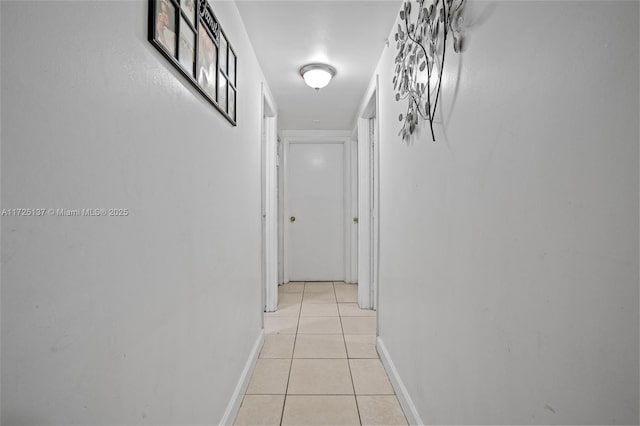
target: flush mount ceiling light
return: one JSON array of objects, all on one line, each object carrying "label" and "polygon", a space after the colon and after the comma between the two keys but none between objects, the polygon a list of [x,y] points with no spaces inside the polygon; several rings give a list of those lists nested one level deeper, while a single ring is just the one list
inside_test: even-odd
[{"label": "flush mount ceiling light", "polygon": [[300,69],[300,74],[308,86],[317,90],[328,85],[333,76],[336,74],[336,69],[326,64],[316,63],[311,64],[307,64]]}]

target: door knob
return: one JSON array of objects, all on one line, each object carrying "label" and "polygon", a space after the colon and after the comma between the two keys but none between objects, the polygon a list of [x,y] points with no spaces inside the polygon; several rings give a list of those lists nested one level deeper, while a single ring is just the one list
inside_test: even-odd
[{"label": "door knob", "polygon": [[353,220],[353,222],[357,224],[359,222],[358,217],[354,217]]},{"label": "door knob", "polygon": [[291,222],[295,222],[296,218],[295,216],[291,216],[290,219]]}]

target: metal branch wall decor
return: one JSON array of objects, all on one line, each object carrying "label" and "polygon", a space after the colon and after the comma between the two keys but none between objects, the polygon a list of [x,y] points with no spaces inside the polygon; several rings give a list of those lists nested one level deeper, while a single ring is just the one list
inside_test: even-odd
[{"label": "metal branch wall decor", "polygon": [[446,53],[447,38],[450,34],[453,39],[453,48],[456,53],[460,53],[462,41],[461,26],[463,21],[462,12],[466,0],[434,0],[430,3],[423,0],[416,0],[417,10],[412,9],[412,0],[407,0],[399,14],[404,25],[399,24],[395,39],[398,53],[395,59],[395,74],[393,81],[396,101],[408,100],[407,112],[398,116],[403,125],[399,133],[403,139],[408,139],[418,127],[419,118],[429,121],[433,141],[435,142],[433,123],[440,93]]}]

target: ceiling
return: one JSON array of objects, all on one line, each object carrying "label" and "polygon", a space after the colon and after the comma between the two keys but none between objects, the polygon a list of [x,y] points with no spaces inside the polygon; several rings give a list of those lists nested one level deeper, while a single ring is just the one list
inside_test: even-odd
[{"label": "ceiling", "polygon": [[[278,128],[285,130],[352,130],[357,110],[364,96],[402,2],[398,0],[342,1],[292,0],[286,1],[258,0],[236,0],[237,6],[265,76],[278,107]],[[327,63],[337,69],[337,74],[328,86],[317,91],[307,87],[299,74],[300,67],[311,62]]]}]

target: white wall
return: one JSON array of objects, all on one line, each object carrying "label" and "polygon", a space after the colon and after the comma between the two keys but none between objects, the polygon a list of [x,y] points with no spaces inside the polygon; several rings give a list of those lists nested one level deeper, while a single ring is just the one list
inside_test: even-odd
[{"label": "white wall", "polygon": [[260,334],[260,86],[262,74],[233,2],[214,2],[213,7],[238,55],[238,128],[230,126],[147,41],[147,1],[115,2],[2,2],[2,208],[129,208],[131,215],[123,218],[53,217],[2,217],[2,424],[216,424],[220,421],[251,350]]},{"label": "white wall", "polygon": [[383,52],[377,71],[380,75],[381,184],[379,332],[424,422],[431,424],[605,424],[638,423],[639,276],[638,271],[638,94],[638,2],[473,2],[467,10],[468,42],[465,53],[448,55],[436,143],[432,143],[427,126],[409,144],[398,139],[398,116],[407,106],[394,101],[392,78],[395,42]]}]

